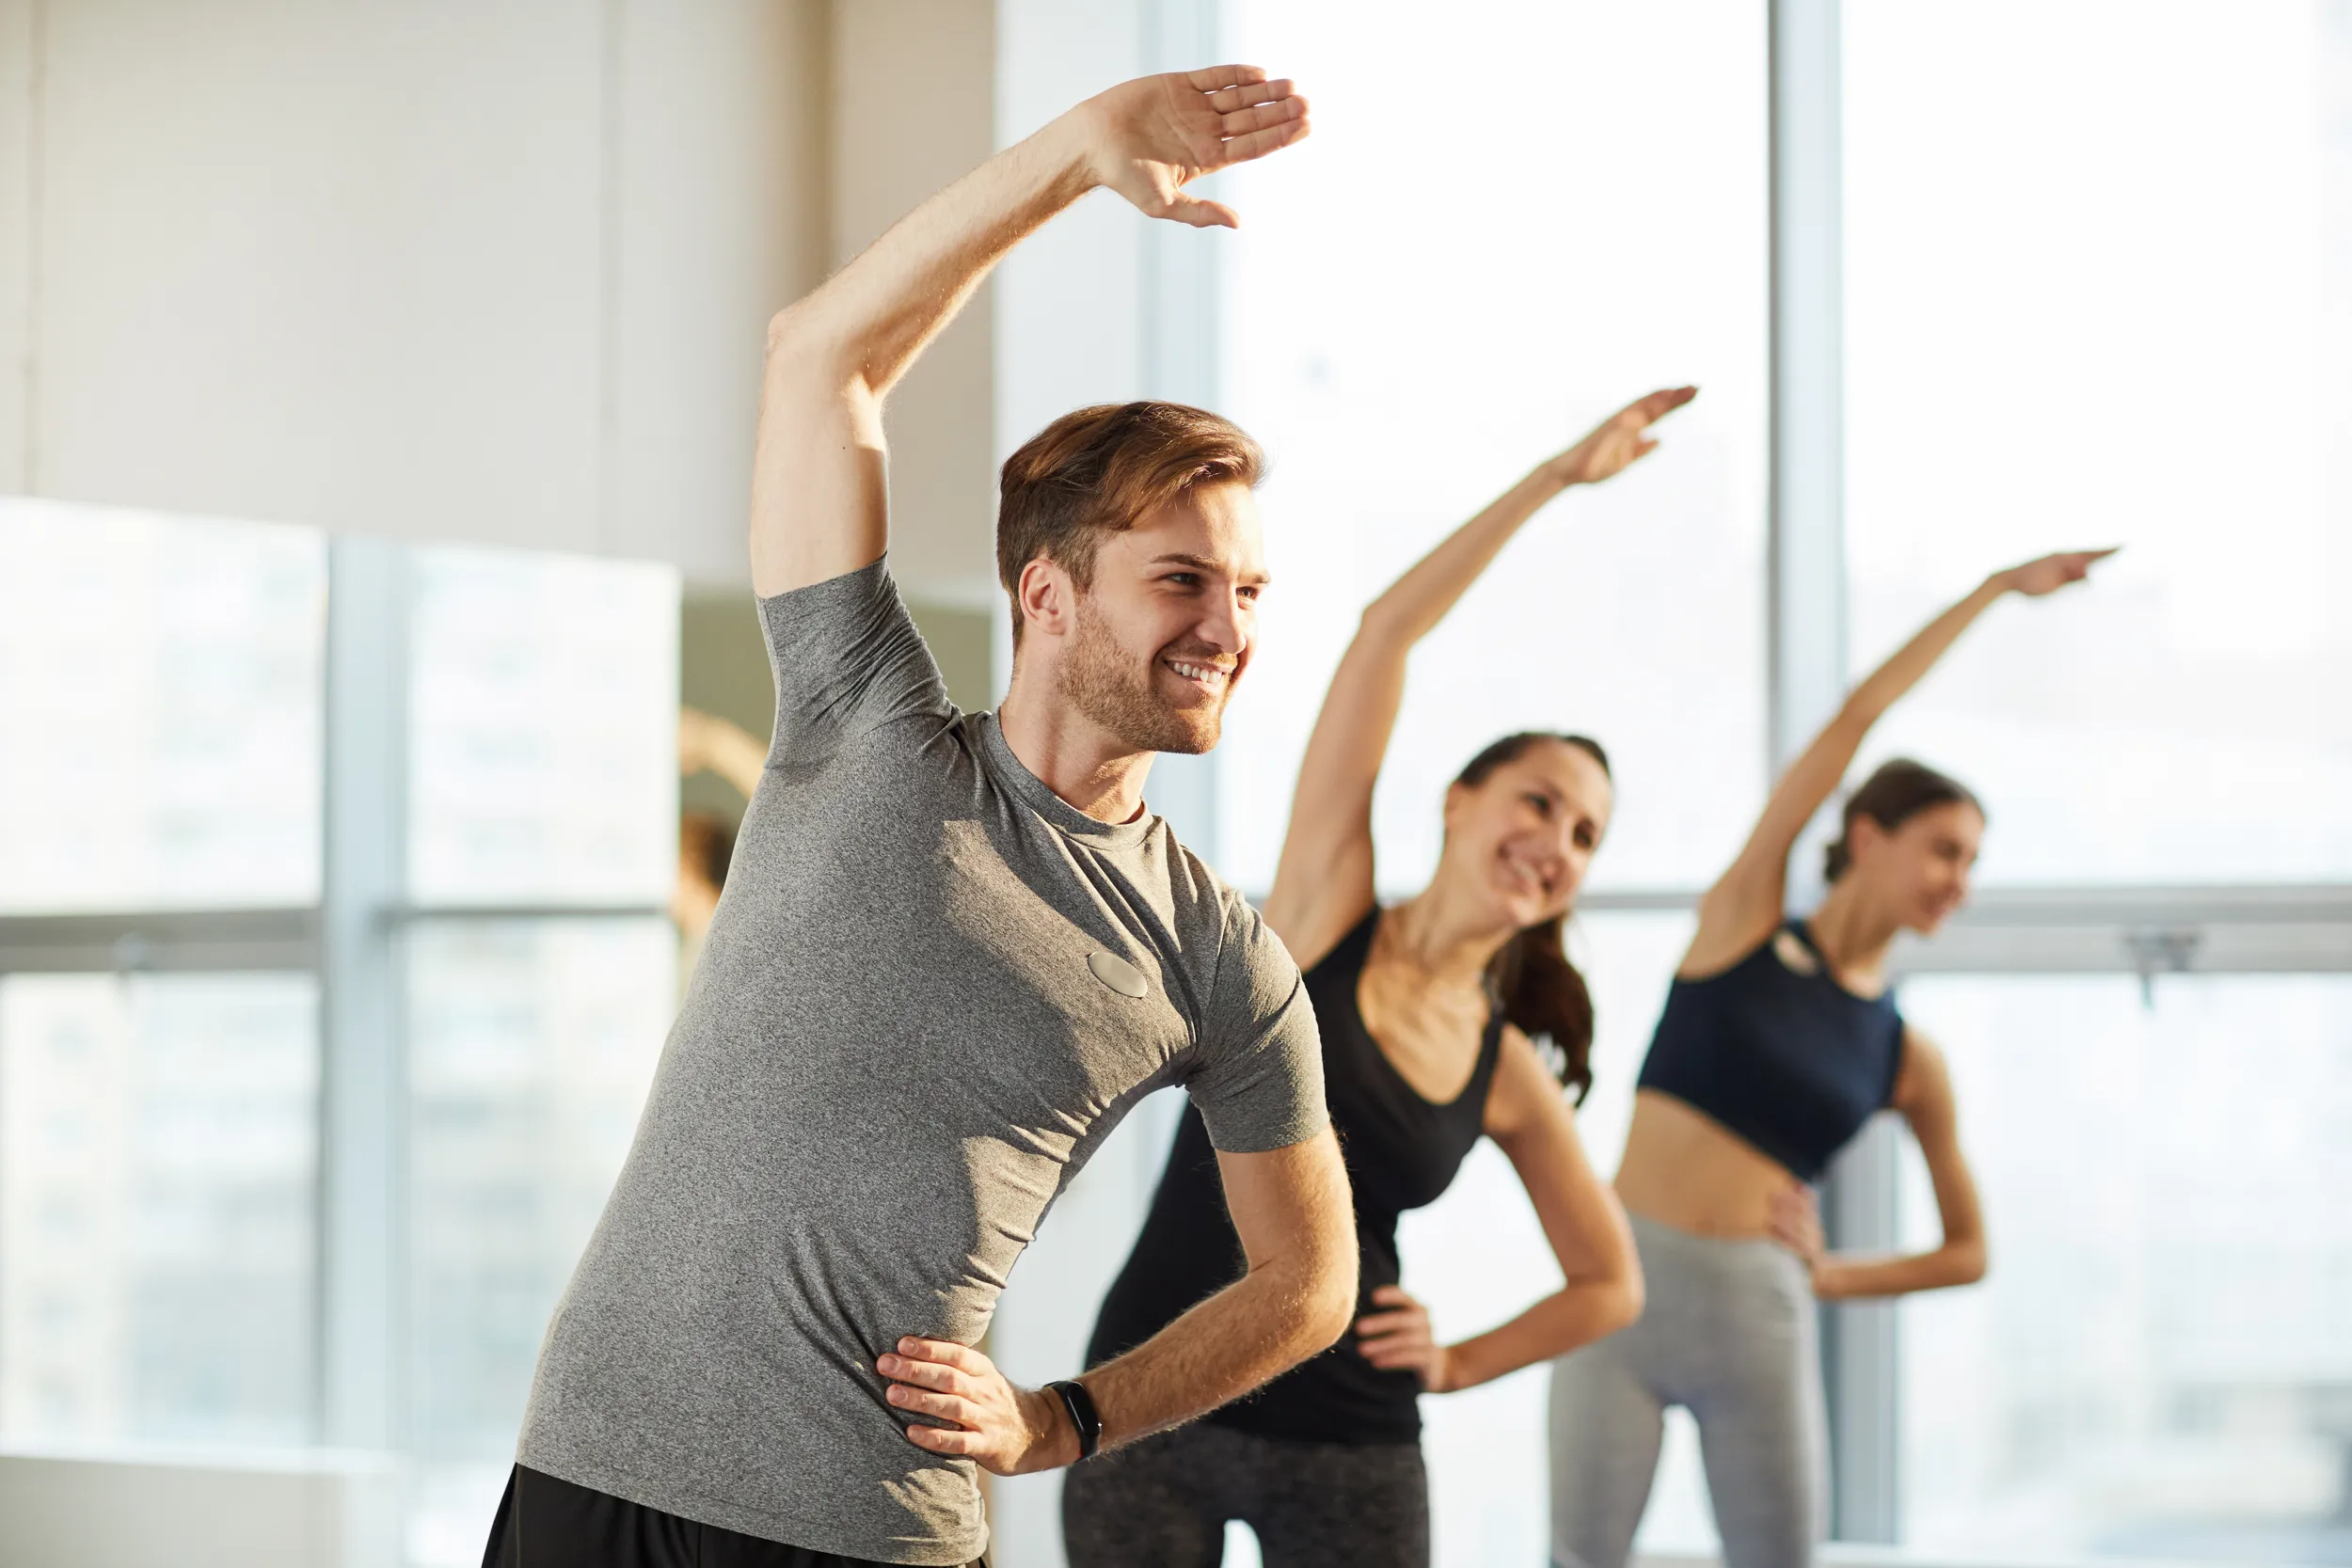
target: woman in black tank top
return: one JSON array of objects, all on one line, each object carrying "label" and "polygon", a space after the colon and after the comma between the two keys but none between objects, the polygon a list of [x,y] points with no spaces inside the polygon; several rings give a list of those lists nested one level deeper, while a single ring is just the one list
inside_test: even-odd
[{"label": "woman in black tank top", "polygon": [[[1267,1568],[1421,1568],[1429,1556],[1426,1484],[1419,1449],[1419,1395],[1474,1386],[1614,1331],[1639,1315],[1641,1286],[1624,1214],[1583,1158],[1565,1088],[1585,1087],[1593,1012],[1582,982],[1561,950],[1562,924],[1606,827],[1613,798],[1604,752],[1585,738],[1529,731],[1503,738],[1473,757],[1446,794],[1444,848],[1429,887],[1387,911],[1377,906],[1371,813],[1375,786],[1403,696],[1407,657],[1531,516],[1567,485],[1605,481],[1653,448],[1646,427],[1695,394],[1688,388],[1645,397],[1534,471],[1429,554],[1366,610],[1310,737],[1266,917],[1300,963],[1321,1030],[1329,1106],[1353,1185],[1359,1245],[1359,1316],[1337,1346],[1193,1425],[1078,1465],[1063,1487],[1064,1541],[1072,1568],[1193,1568],[1220,1560],[1225,1522],[1244,1519],[1257,1534]],[[1397,1219],[1442,1195],[1479,1136],[1491,1136],[1518,1169],[1567,1283],[1487,1333],[1447,1345],[1401,1283]],[[1088,1359],[1100,1362],[1145,1340],[1248,1270],[1203,1126],[1187,1111],[1137,1244],[1103,1307]]]},{"label": "woman in black tank top", "polygon": [[[1649,1311],[1634,1330],[1565,1358],[1551,1384],[1552,1560],[1560,1568],[1623,1568],[1650,1490],[1666,1407],[1684,1405],[1697,1419],[1713,1515],[1730,1568],[1808,1568],[1827,1521],[1824,1428],[1813,1300],[1884,1296],[1973,1282],[1985,1269],[1985,1241],[1972,1179],[1959,1143],[1952,1089],[1938,1049],[1903,1022],[1887,990],[1886,956],[1900,931],[1931,933],[1962,904],[1984,820],[1974,796],[1955,782],[1913,761],[1887,762],[1850,797],[1825,868],[1828,895],[1809,918],[1791,919],[1785,908],[1788,860],[1800,833],[1838,785],[1877,718],[1923,676],[1980,612],[2009,593],[2039,597],[2083,578],[2104,550],[2055,555],[1998,573],[1921,631],[1859,686],[1777,784],[1740,855],[1701,901],[1697,930],[1676,975],[1642,1072],[1616,1189],[1630,1213],[1649,1291]],[[1811,1191],[1836,1155],[1879,1109],[1898,1110],[1913,1131],[1932,1183],[1945,1238],[1936,1248],[1910,1256],[1864,1259],[1827,1254]]]}]

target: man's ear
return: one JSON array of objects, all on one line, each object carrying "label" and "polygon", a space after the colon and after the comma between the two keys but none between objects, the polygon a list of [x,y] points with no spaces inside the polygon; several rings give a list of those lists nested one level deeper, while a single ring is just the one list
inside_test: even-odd
[{"label": "man's ear", "polygon": [[1031,559],[1023,568],[1018,582],[1017,599],[1028,632],[1056,637],[1068,636],[1075,627],[1076,585],[1063,567],[1043,556]]}]

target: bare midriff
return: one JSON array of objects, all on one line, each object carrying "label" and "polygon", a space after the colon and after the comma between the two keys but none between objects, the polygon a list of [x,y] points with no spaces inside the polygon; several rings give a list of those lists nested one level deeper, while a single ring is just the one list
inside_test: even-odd
[{"label": "bare midriff", "polygon": [[1614,1187],[1627,1210],[1645,1218],[1690,1234],[1726,1238],[1754,1238],[1767,1234],[1770,1198],[1797,1182],[1790,1171],[1686,1102],[1655,1089],[1637,1090],[1634,1112]]}]

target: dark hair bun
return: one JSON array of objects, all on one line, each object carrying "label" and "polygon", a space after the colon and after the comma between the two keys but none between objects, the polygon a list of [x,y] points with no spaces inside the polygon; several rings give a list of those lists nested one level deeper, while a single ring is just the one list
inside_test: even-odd
[{"label": "dark hair bun", "polygon": [[1964,803],[1983,815],[1981,803],[1967,787],[1942,772],[1910,758],[1893,758],[1882,765],[1850,796],[1841,812],[1841,833],[1824,850],[1824,881],[1835,883],[1851,867],[1851,833],[1855,820],[1864,817],[1891,832],[1920,813],[1945,804]]}]

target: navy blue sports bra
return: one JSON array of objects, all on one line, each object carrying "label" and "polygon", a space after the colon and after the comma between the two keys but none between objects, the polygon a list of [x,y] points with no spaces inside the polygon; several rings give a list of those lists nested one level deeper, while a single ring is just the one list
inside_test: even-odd
[{"label": "navy blue sports bra", "polygon": [[1792,919],[1732,968],[1703,979],[1675,978],[1637,1085],[1672,1095],[1704,1113],[1808,1183],[1819,1180],[1836,1152],[1891,1099],[1900,1064],[1903,1025],[1890,994],[1866,1000],[1837,984],[1802,921]]}]

